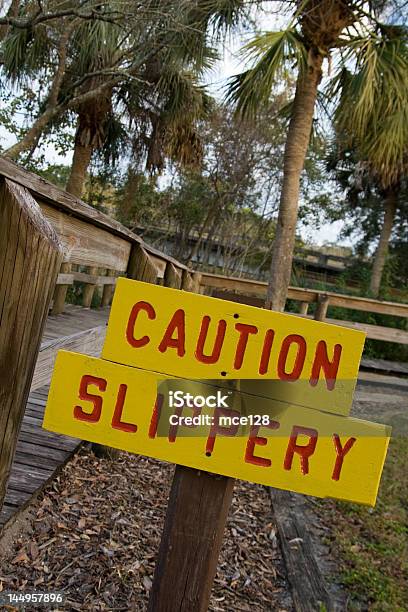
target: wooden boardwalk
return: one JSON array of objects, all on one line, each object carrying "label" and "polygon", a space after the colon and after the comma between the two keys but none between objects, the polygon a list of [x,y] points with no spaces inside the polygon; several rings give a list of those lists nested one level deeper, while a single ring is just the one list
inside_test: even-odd
[{"label": "wooden boardwalk", "polygon": [[[31,392],[27,404],[20,432],[4,505],[0,515],[0,528],[28,504],[33,496],[38,493],[70,457],[80,444],[79,440],[47,431],[42,428],[43,416],[48,393],[48,385]],[[66,336],[87,330],[91,328],[106,324],[109,313],[109,309],[95,310],[90,310],[77,306],[67,305],[65,313],[49,317],[43,336],[42,346],[48,345],[52,342]]]}]

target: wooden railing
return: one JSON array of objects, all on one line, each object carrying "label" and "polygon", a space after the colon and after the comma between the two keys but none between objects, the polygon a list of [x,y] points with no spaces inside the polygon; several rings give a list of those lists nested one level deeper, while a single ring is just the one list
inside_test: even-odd
[{"label": "wooden railing", "polygon": [[82,306],[88,309],[91,305],[93,296],[98,287],[102,288],[101,307],[109,305],[118,275],[126,275],[131,278],[142,278],[145,269],[149,269],[150,282],[164,283],[165,276],[170,274],[180,277],[183,287],[198,287],[197,274],[173,258],[162,253],[144,242],[141,238],[113,219],[46,181],[11,162],[0,158],[0,176],[11,180],[27,189],[39,205],[45,217],[55,229],[63,246],[64,254],[54,293],[51,314],[63,313],[68,288],[77,282],[83,283]]},{"label": "wooden railing", "polygon": [[[408,318],[408,304],[376,300],[371,298],[353,296],[331,292],[327,292],[291,286],[288,291],[288,299],[299,302],[299,316],[308,316],[309,304],[316,304],[315,318],[335,324],[362,330],[366,333],[368,338],[404,344],[408,344],[408,332],[404,330],[395,328],[342,320],[326,317],[329,306],[372,313]],[[201,278],[201,283],[204,291],[217,297],[244,302],[256,306],[262,306],[266,297],[267,283],[263,282],[239,278],[235,278],[212,274],[202,273]]]}]

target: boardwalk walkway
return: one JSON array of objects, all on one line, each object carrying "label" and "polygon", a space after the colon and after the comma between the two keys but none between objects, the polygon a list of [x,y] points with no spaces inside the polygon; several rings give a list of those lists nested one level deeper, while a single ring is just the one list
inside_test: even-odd
[{"label": "boardwalk walkway", "polygon": [[[0,528],[28,504],[33,495],[38,493],[70,457],[81,441],[46,431],[42,427],[43,415],[47,397],[48,386],[37,387],[30,394],[20,433],[4,506],[0,516]],[[400,431],[408,432],[408,381],[405,370],[388,363],[387,368],[378,360],[363,360],[363,369],[360,373],[353,408],[353,415],[390,424],[398,427]],[[66,305],[65,312],[48,318],[43,337],[42,348],[55,344],[56,349],[61,338],[107,324],[110,309],[85,309],[79,306]],[[75,350],[95,355],[85,346]],[[50,371],[43,373],[45,379],[50,377]],[[386,370],[388,374],[379,374],[380,370]],[[396,370],[390,376],[390,369]],[[41,380],[41,374],[34,377]]]},{"label": "boardwalk walkway", "polygon": [[[49,387],[45,386],[34,390],[30,394],[20,432],[4,505],[0,515],[0,528],[12,517],[28,504],[33,495],[39,492],[69,458],[79,445],[80,441],[75,439],[47,431],[42,428],[43,416]],[[85,309],[79,306],[67,305],[64,313],[48,318],[43,336],[42,347],[47,346],[55,340],[102,325],[106,324],[109,313],[109,309],[93,310]]]}]

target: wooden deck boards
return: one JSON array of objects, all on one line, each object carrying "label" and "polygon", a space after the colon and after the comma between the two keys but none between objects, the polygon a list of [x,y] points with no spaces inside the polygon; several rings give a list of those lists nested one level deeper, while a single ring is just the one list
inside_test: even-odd
[{"label": "wooden deck boards", "polygon": [[[20,432],[4,505],[0,513],[0,528],[26,506],[34,495],[38,493],[68,459],[80,444],[80,440],[42,430],[43,415],[48,393],[48,386],[31,391],[27,405]],[[91,310],[78,306],[66,305],[66,313],[54,316],[49,316],[43,336],[43,343],[106,324],[109,314],[109,309]]]}]

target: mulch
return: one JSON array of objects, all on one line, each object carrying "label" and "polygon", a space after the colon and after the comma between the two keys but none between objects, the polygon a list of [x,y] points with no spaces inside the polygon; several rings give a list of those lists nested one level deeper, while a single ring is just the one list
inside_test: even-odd
[{"label": "mulch", "polygon": [[[20,590],[27,592],[63,591],[66,600],[59,610],[146,610],[165,513],[173,469],[173,465],[122,452],[116,460],[100,459],[84,447],[44,491],[34,506],[34,515],[29,531],[22,533],[0,567],[0,590]],[[241,612],[292,611],[292,603],[266,489],[258,485],[237,481],[209,609],[215,612]]]}]

